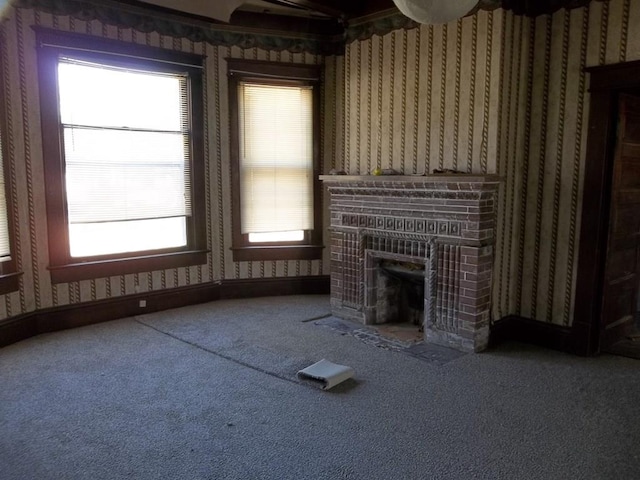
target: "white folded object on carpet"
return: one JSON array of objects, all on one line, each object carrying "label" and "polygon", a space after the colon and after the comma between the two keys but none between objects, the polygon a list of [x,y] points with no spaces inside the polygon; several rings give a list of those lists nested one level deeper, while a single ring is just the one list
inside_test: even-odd
[{"label": "white folded object on carpet", "polygon": [[350,367],[333,363],[327,360],[323,359],[314,364],[301,370],[297,374],[298,378],[308,383],[318,387],[324,390],[328,390],[354,376],[355,371]]}]

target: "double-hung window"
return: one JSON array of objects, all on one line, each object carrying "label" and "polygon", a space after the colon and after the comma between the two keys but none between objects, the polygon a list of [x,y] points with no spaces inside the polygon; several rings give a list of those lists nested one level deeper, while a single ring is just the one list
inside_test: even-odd
[{"label": "double-hung window", "polygon": [[204,263],[204,225],[202,129],[202,59],[196,56],[38,30],[39,61],[48,211],[51,266],[53,282]]},{"label": "double-hung window", "polygon": [[0,58],[0,295],[19,289],[19,274],[17,270],[17,263],[14,249],[15,245],[13,230],[12,211],[13,206],[11,201],[9,180],[11,176],[9,168],[7,144],[6,113],[5,109],[4,96],[5,91],[2,72],[5,67],[4,59]]},{"label": "double-hung window", "polygon": [[318,124],[319,72],[318,66],[278,64],[267,62],[228,59],[230,92],[233,187],[233,251],[235,260],[313,259],[321,255],[321,230],[318,180],[319,168]]}]

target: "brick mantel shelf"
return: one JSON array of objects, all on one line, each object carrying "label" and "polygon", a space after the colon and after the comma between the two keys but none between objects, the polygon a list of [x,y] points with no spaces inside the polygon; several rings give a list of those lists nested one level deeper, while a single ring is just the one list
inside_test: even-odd
[{"label": "brick mantel shelf", "polygon": [[501,178],[495,175],[456,174],[450,175],[407,176],[402,175],[376,176],[324,175],[320,177],[330,193],[331,277],[331,306],[336,315],[370,324],[379,323],[378,308],[380,297],[377,291],[377,272],[380,261],[389,260],[413,263],[425,267],[424,329],[426,341],[467,351],[480,351],[486,348],[488,340],[496,206],[496,198]]}]

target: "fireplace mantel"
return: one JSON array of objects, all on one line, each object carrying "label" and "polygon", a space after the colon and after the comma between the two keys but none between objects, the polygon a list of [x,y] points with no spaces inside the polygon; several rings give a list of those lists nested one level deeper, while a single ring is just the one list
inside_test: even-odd
[{"label": "fireplace mantel", "polygon": [[375,184],[386,183],[416,183],[420,184],[441,183],[500,183],[501,177],[497,175],[461,174],[433,174],[431,175],[332,175],[322,175],[318,178],[326,183],[359,183],[366,184],[371,183]]},{"label": "fireplace mantel", "polygon": [[390,260],[424,265],[425,285],[424,331],[426,341],[469,351],[482,351],[488,343],[496,199],[501,178],[497,175],[451,174],[425,175],[408,175],[355,176],[349,175],[324,175],[320,177],[330,193],[331,275],[331,306],[336,315],[361,321],[366,324],[376,323],[378,302],[376,271],[381,261]]}]

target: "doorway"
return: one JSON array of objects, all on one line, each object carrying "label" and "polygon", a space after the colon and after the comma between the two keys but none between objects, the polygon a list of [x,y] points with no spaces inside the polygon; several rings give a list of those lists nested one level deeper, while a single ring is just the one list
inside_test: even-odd
[{"label": "doorway", "polygon": [[590,112],[584,180],[583,206],[572,338],[574,352],[588,355],[607,352],[640,358],[640,340],[638,318],[640,307],[640,62],[629,62],[619,64],[587,68],[590,75]]},{"label": "doorway", "polygon": [[638,325],[640,274],[640,96],[622,93],[618,95],[616,122],[616,136],[613,151],[613,161],[610,200],[609,227],[604,272],[600,329],[600,351],[640,358],[640,332]]}]

